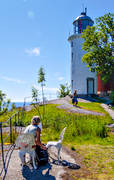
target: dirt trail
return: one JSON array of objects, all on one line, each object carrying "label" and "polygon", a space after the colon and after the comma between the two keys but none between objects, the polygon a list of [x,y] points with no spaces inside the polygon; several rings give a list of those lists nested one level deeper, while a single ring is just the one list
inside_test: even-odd
[{"label": "dirt trail", "polygon": [[[15,149],[11,157],[10,162],[8,169],[8,171],[5,180],[38,180],[36,179],[43,180],[60,180],[65,179],[64,174],[66,174],[68,167],[64,168],[64,166],[55,164],[51,162],[48,164],[44,166],[39,167],[37,170],[35,170],[28,164],[22,171],[21,169],[20,160],[18,156],[18,151],[16,150]],[[67,162],[74,163],[76,164],[76,160],[67,152],[66,152],[64,148],[62,148],[61,155],[62,160],[66,160]],[[55,149],[52,148],[51,151],[51,153],[55,152]]]},{"label": "dirt trail", "polygon": [[[81,108],[77,106],[74,106],[68,102],[72,99],[68,96],[67,96],[64,98],[54,100],[47,102],[50,104],[59,104],[61,105],[56,107],[62,109],[66,109],[67,112],[76,113],[84,114],[89,115],[89,114],[93,115],[97,115],[102,116],[105,114],[103,113],[102,113],[86,110]],[[88,103],[89,102],[90,104],[90,101],[79,98],[78,97],[78,101]]]},{"label": "dirt trail", "polygon": [[[72,171],[76,171],[76,174],[75,179],[80,179],[82,172],[83,174],[82,178],[83,176],[86,180],[86,175],[87,177],[90,173],[87,169],[83,164],[83,157],[82,157],[74,151],[71,150],[67,147],[63,147],[61,152],[61,156],[62,160],[66,160],[68,162],[80,165],[82,167],[79,169],[72,170],[67,167],[68,166],[64,167],[65,166],[55,164],[52,162],[44,166],[40,167],[36,170],[32,170],[34,169],[28,164],[27,165],[22,171],[21,169],[20,160],[18,156],[18,151],[16,150],[13,151],[10,161],[7,174],[5,179],[8,180],[38,180],[36,179],[43,180],[73,180],[73,177],[71,176],[72,172],[71,174]],[[65,98],[48,102],[50,104],[62,104],[58,107],[61,108],[63,108],[69,111],[76,113],[76,112],[81,113],[87,114],[90,113],[95,113],[94,115],[97,113],[90,111],[83,110],[85,109],[80,109],[76,107],[73,107],[69,102],[70,99],[67,97]],[[52,149],[51,152],[52,155],[54,151],[56,154],[55,150]],[[84,102],[90,102],[85,100],[84,100]],[[102,112],[101,114],[97,114],[98,115],[103,115]],[[81,101],[83,101],[82,99]]]}]

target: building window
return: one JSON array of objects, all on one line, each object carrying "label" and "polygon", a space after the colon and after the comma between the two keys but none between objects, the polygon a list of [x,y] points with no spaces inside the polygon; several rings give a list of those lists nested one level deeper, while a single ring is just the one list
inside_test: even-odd
[{"label": "building window", "polygon": [[71,42],[71,47],[73,47],[73,42]]},{"label": "building window", "polygon": [[73,51],[72,53],[72,61],[73,59]]},{"label": "building window", "polygon": [[71,86],[73,90],[73,80],[71,80]]}]

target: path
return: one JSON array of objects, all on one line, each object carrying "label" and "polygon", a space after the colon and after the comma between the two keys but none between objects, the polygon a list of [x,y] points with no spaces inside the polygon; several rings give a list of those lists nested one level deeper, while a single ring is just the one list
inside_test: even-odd
[{"label": "path", "polygon": [[[50,101],[49,100],[49,104],[59,104],[61,105],[56,107],[62,109],[66,109],[68,113],[69,112],[74,113],[79,113],[89,115],[89,114],[94,115],[98,115],[103,116],[104,114],[105,113],[101,113],[87,110],[83,109],[81,109],[81,108],[77,106],[77,107],[72,105],[71,103],[70,105],[69,101],[72,99],[68,96],[67,96],[64,98],[58,99]],[[88,103],[89,102],[90,104],[90,101],[79,98],[78,97],[78,101]]]},{"label": "path", "polygon": [[[114,110],[113,110],[106,104],[101,104],[101,105],[105,110],[105,111],[109,112],[108,113],[112,118],[113,121],[114,119]],[[114,132],[114,123],[110,124],[106,126],[111,129],[112,132]]]},{"label": "path", "polygon": [[114,121],[114,110],[113,110],[106,104],[101,104],[101,105],[105,110],[106,111],[107,111]]},{"label": "path", "polygon": [[[51,163],[48,164],[44,166],[42,166],[36,170],[32,170],[34,169],[29,165],[27,166],[22,170],[21,171],[20,160],[18,157],[18,152],[19,151],[15,150],[14,151],[11,158],[7,174],[5,180],[38,180],[36,179],[43,180],[61,180],[63,179],[62,176],[63,175],[66,173],[67,169],[68,168],[64,168],[64,166],[58,165]],[[61,154],[62,160],[66,160],[67,162],[76,163],[76,162],[64,149],[64,147],[61,152]],[[55,153],[55,149],[51,149],[51,153],[53,150]]]},{"label": "path", "polygon": [[[69,177],[68,171],[68,167],[61,166],[53,163],[52,162],[45,166],[43,166],[37,169],[38,170],[33,170],[33,168],[29,165],[24,168],[23,171],[21,171],[20,160],[18,157],[18,151],[16,150],[14,150],[11,157],[10,161],[6,178],[6,180],[38,180],[36,179],[45,180],[62,180],[62,179],[66,180],[66,179],[70,180],[73,178]],[[81,109],[77,107],[73,107],[73,105],[69,104],[69,97],[65,97],[67,98],[58,99],[53,101],[51,101],[48,103],[55,104],[59,104],[58,108],[62,108],[65,109],[70,112],[79,113],[89,114],[98,115],[103,115],[103,113],[99,113],[82,109]],[[80,165],[81,167],[79,171],[78,169],[76,173],[80,173],[80,170],[83,171],[86,173],[89,173],[85,167],[81,164],[83,162],[79,162],[79,158],[75,159],[77,155],[75,151],[75,155],[73,157],[71,150],[67,148],[67,152],[64,147],[61,152],[61,154],[62,160],[66,160],[68,162],[74,163]],[[79,99],[83,102],[89,102],[89,101],[81,99]],[[107,107],[103,105],[102,107],[106,108],[104,107]],[[112,115],[114,113],[113,111]],[[7,130],[6,128],[5,130]]]}]

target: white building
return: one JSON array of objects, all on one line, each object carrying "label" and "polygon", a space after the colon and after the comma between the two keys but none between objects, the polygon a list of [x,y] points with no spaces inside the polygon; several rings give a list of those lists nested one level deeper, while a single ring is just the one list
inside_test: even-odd
[{"label": "white building", "polygon": [[74,33],[68,39],[71,45],[71,91],[72,95],[75,89],[77,90],[77,94],[81,94],[85,95],[92,94],[97,94],[97,77],[95,72],[91,72],[90,73],[89,68],[87,68],[85,63],[82,62],[82,56],[84,55],[85,51],[82,50],[82,44],[84,41],[85,40],[81,38],[81,33],[88,25],[91,26],[92,26],[94,22],[93,21],[90,17],[86,15],[86,8],[84,13],[83,11],[80,16],[79,15],[73,23],[74,29]]}]

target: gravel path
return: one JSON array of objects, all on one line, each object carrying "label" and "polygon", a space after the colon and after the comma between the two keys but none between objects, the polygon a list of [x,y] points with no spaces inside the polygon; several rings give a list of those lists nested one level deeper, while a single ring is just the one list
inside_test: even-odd
[{"label": "gravel path", "polygon": [[101,104],[101,105],[105,110],[106,111],[107,111],[114,121],[114,110],[113,110],[110,108],[109,107],[107,104]]},{"label": "gravel path", "polygon": [[[65,109],[69,112],[75,113],[79,113],[89,115],[89,114],[94,115],[98,115],[103,116],[104,114],[105,113],[101,113],[87,110],[83,109],[81,109],[81,108],[77,106],[77,107],[72,105],[71,103],[70,105],[69,101],[71,100],[71,98],[67,96],[67,97],[59,99],[54,100],[47,102],[50,104],[59,104],[61,105],[56,107],[62,109]],[[78,98],[78,101],[86,103],[90,102],[89,103],[91,102],[89,101],[84,99]]]},{"label": "gravel path", "polygon": [[97,115],[102,116],[105,114],[103,113],[95,112],[83,109],[82,109],[77,106],[77,107],[70,104],[64,104],[59,106],[58,107],[58,108],[63,109],[65,109],[69,112],[75,113],[79,113],[89,115],[89,114],[93,115]]},{"label": "gravel path", "polygon": [[[108,113],[112,118],[113,121],[114,119],[114,110],[113,110],[106,104],[101,104],[101,105],[105,110],[105,111],[109,112]],[[111,129],[112,132],[114,132],[114,123],[110,124],[106,126]]]},{"label": "gravel path", "polygon": [[[11,158],[7,174],[5,180],[38,180],[36,179],[43,180],[61,180],[63,179],[62,176],[67,170],[67,168],[64,169],[64,166],[55,164],[51,162],[48,164],[44,166],[42,166],[36,170],[32,170],[34,169],[29,165],[28,165],[22,170],[21,171],[20,160],[18,156],[18,152],[19,151],[15,150],[14,151]],[[76,164],[75,160],[63,149],[65,148],[62,148],[61,152],[61,156],[62,160],[66,160],[68,162],[74,163]],[[51,148],[51,151],[49,151],[53,154],[54,151],[55,153],[55,149]]]}]

